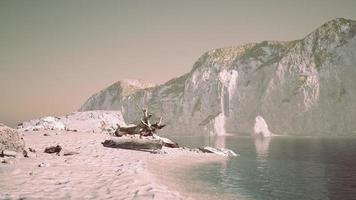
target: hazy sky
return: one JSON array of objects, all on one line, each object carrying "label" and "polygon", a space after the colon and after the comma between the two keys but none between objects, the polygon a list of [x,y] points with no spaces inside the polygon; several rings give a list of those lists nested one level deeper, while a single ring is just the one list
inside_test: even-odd
[{"label": "hazy sky", "polygon": [[266,0],[254,1],[250,0],[238,1],[207,0],[173,1],[167,0],[157,1],[153,0],[141,1],[132,0],[124,1],[116,1],[62,0],[58,1],[36,0],[0,0],[0,121],[12,125],[24,120],[46,115],[59,115],[76,110],[92,94],[121,79],[133,78],[155,83],[162,83],[189,71],[199,56],[210,49],[266,40],[289,40],[300,39],[325,22],[338,17],[356,19],[356,0]]}]

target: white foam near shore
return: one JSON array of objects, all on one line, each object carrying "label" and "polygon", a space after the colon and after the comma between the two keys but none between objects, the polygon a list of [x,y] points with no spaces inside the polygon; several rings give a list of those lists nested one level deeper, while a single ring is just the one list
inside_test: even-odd
[{"label": "white foam near shore", "polygon": [[[23,198],[30,199],[141,199],[190,199],[190,193],[183,191],[180,187],[176,187],[173,171],[195,164],[214,161],[223,162],[229,158],[212,154],[199,153],[176,148],[177,149],[164,148],[161,154],[154,154],[146,152],[102,147],[101,142],[111,137],[106,134],[91,134],[79,132],[57,131],[39,131],[40,134],[34,134],[30,131],[23,134],[27,147],[35,149],[37,153],[30,153],[30,158],[16,158],[12,164],[0,164],[0,199],[8,198],[13,199]],[[73,151],[79,153],[69,156],[59,156],[42,152],[48,146],[60,144],[65,151]],[[202,199],[206,197],[201,195]]]}]

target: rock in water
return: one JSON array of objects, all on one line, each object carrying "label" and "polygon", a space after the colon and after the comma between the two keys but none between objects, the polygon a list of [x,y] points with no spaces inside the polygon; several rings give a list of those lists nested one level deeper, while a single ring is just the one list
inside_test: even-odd
[{"label": "rock in water", "polygon": [[255,120],[254,132],[255,136],[262,137],[262,138],[266,137],[270,137],[272,134],[268,128],[267,124],[263,118],[264,117],[258,116],[257,116]]},{"label": "rock in water", "polygon": [[0,124],[0,152],[6,150],[18,152],[22,152],[23,149],[24,151],[25,144],[23,140],[20,136],[17,130],[13,129],[2,124],[1,126]]},{"label": "rock in water", "polygon": [[131,138],[124,138],[120,137],[122,138],[113,138],[109,140],[106,140],[102,143],[104,147],[119,148],[125,149],[142,150],[161,150],[163,145],[161,140],[159,139],[149,139],[141,138],[143,139]]}]

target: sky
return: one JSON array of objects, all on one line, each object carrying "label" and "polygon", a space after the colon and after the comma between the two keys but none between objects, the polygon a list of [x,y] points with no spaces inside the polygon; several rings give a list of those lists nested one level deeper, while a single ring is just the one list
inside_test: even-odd
[{"label": "sky", "polygon": [[13,126],[22,121],[48,115],[62,115],[76,110],[93,94],[119,80],[126,79],[140,79],[146,82],[160,84],[190,71],[195,61],[206,51],[217,48],[267,40],[279,40],[284,41],[300,39],[327,21],[340,17],[356,20],[356,0],[233,0],[229,1],[221,0],[139,0],[116,1],[72,0],[51,1],[43,0],[0,0],[0,122]]}]

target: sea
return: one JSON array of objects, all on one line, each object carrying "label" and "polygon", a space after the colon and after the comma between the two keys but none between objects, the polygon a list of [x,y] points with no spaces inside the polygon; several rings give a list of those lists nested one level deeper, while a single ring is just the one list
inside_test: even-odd
[{"label": "sea", "polygon": [[343,200],[356,199],[356,137],[332,137],[328,138],[312,137],[292,137],[286,136],[267,138],[241,137],[235,136],[201,137],[192,137],[172,137],[181,144],[192,148],[204,146],[211,146],[221,148],[228,148],[239,154],[239,156],[230,158],[223,162],[206,163],[192,168],[185,173],[183,178],[195,181],[197,185],[202,185],[202,187],[194,187],[195,193],[210,193],[219,199],[224,199],[224,196],[234,199],[279,200],[306,200],[310,199],[315,200]]}]

